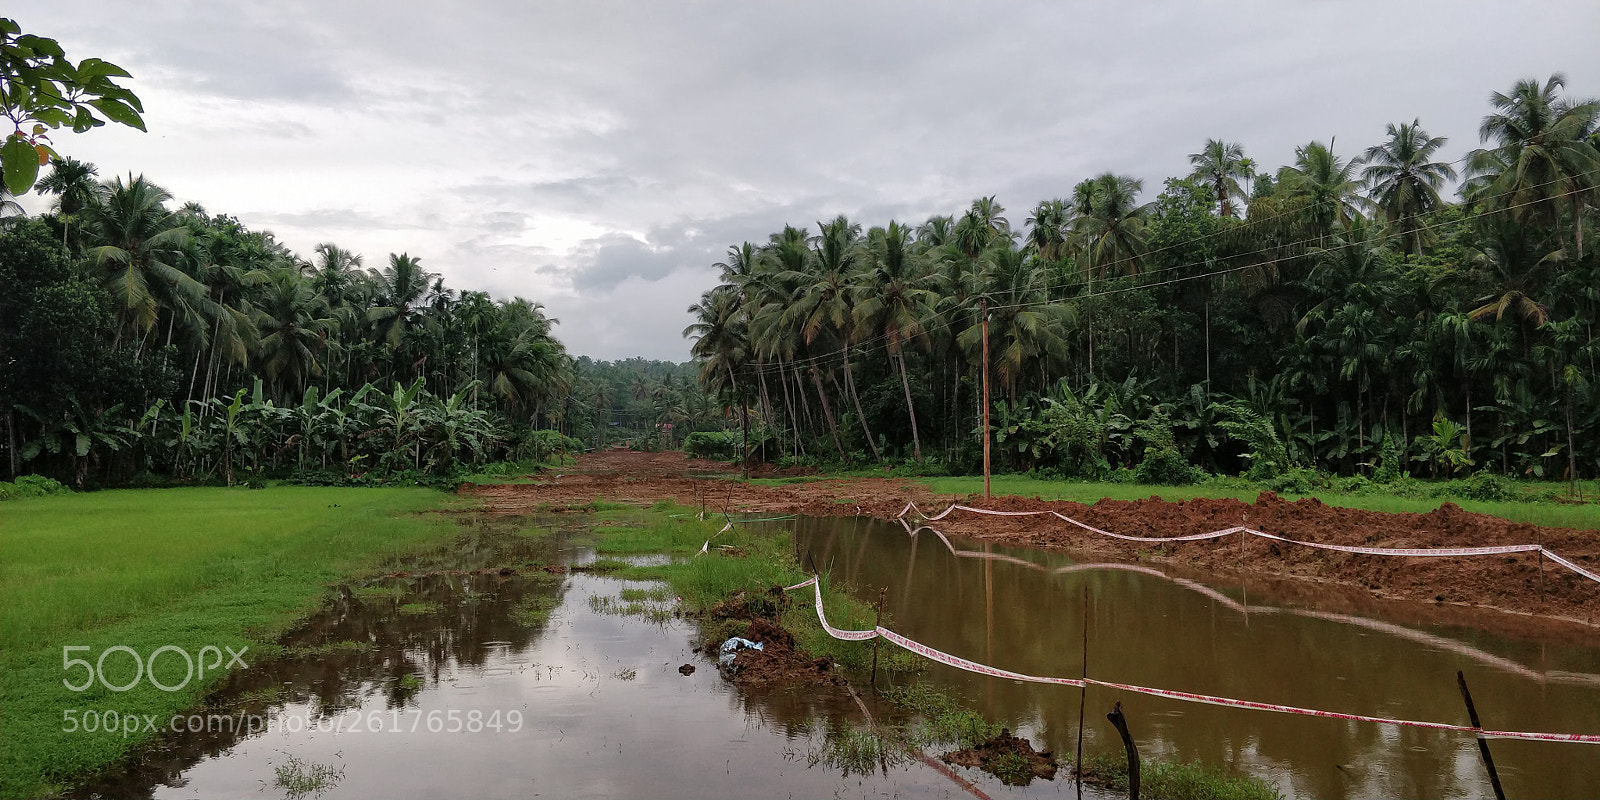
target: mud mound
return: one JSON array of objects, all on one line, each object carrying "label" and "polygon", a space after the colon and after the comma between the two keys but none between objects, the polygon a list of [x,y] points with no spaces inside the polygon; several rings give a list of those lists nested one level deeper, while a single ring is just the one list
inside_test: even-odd
[{"label": "mud mound", "polygon": [[[1128,501],[1102,500],[1092,505],[1012,496],[988,499],[932,494],[925,485],[908,480],[877,478],[827,479],[781,486],[752,485],[702,476],[713,471],[729,474],[729,465],[685,459],[682,454],[609,451],[581,456],[577,465],[547,471],[537,484],[466,486],[461,493],[482,499],[490,513],[527,514],[565,504],[585,504],[597,498],[648,505],[663,499],[715,514],[797,514],[894,518],[909,500],[931,514],[954,502],[997,510],[1024,511],[1052,510],[1102,529],[1135,536],[1172,537],[1243,525],[1301,541],[1383,547],[1467,547],[1539,543],[1592,570],[1600,570],[1600,531],[1538,527],[1468,512],[1449,502],[1428,513],[1389,513],[1330,507],[1315,499],[1290,501],[1266,491],[1252,503],[1230,498],[1169,502],[1154,498]],[[1531,554],[1489,558],[1400,558],[1332,552],[1256,539],[1156,544],[1119,541],[1093,534],[1048,516],[999,517],[957,512],[934,524],[942,531],[1000,542],[1063,550],[1079,555],[1186,565],[1212,573],[1267,576],[1305,582],[1308,588],[1339,583],[1381,598],[1468,604],[1600,624],[1600,586]]]},{"label": "mud mound", "polygon": [[756,686],[795,682],[811,685],[821,684],[836,685],[845,683],[844,679],[833,670],[832,665],[826,658],[812,658],[796,651],[792,634],[766,619],[756,618],[751,621],[743,637],[762,644],[763,650],[744,649],[737,653],[731,673],[733,682],[743,685]]},{"label": "mud mound", "polygon": [[1002,729],[998,736],[976,747],[955,751],[939,757],[946,763],[966,767],[976,767],[994,775],[1008,785],[1029,785],[1034,778],[1053,780],[1057,772],[1057,766],[1049,751],[1036,752],[1028,739],[1012,736],[1008,729]]},{"label": "mud mound", "polygon": [[792,601],[790,596],[780,587],[774,587],[768,591],[750,595],[743,589],[706,609],[706,616],[713,621],[728,620],[752,620],[756,619],[777,620]]}]

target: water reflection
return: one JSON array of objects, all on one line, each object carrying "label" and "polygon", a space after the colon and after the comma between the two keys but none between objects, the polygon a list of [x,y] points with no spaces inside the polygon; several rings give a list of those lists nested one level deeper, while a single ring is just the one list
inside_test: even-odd
[{"label": "water reflection", "polygon": [[[282,656],[255,663],[213,696],[210,711],[269,715],[278,723],[266,731],[218,730],[163,736],[144,759],[125,771],[77,791],[78,796],[182,798],[290,797],[276,779],[285,764],[324,765],[342,777],[317,797],[338,798],[526,797],[784,797],[873,796],[970,797],[936,762],[897,760],[865,773],[825,756],[842,731],[864,720],[852,698],[833,689],[785,688],[746,691],[726,683],[706,658],[692,651],[692,624],[673,618],[660,625],[639,617],[602,613],[589,599],[616,595],[629,584],[612,578],[522,570],[504,575],[498,570],[428,572],[419,567],[390,581],[346,591],[288,638]],[[490,547],[465,562],[476,566],[560,555],[579,564],[593,560],[593,552],[554,536],[536,553],[510,553]],[[1055,795],[1058,786],[1041,784],[1033,793]],[[687,677],[677,671],[686,662],[700,667]]]},{"label": "water reflection", "polygon": [[[912,537],[900,526],[868,520],[795,520],[797,555],[823,566],[869,601],[888,586],[894,630],[940,650],[1025,674],[1076,676],[1082,668],[1084,620],[1088,614],[1088,673],[1103,680],[1392,718],[1467,723],[1454,675],[1464,669],[1487,728],[1590,733],[1600,731],[1600,652],[1591,633],[1582,637],[1512,637],[1476,629],[1469,617],[1419,629],[1384,619],[1307,607],[1281,607],[1282,598],[1250,597],[1240,587],[1212,586],[1137,564],[1079,564],[1063,554],[1001,547],[924,530]],[[1102,712],[1120,699],[1143,752],[1163,758],[1224,763],[1273,778],[1294,795],[1320,797],[1492,797],[1472,738],[1464,734],[1205,706],[1090,687],[1087,707]],[[1075,742],[1078,690],[986,678],[936,666],[930,677],[963,694],[1004,723],[1033,731],[1047,748],[1066,753]],[[1548,797],[1600,795],[1600,755],[1592,745],[1495,740],[1492,745],[1508,795]],[[1089,724],[1085,746],[1108,753],[1121,747],[1109,725]],[[1337,608],[1350,603],[1327,592]]]}]

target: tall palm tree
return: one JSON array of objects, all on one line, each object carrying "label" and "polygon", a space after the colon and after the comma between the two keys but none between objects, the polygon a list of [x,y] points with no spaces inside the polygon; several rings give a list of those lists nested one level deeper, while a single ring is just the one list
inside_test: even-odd
[{"label": "tall palm tree", "polygon": [[929,315],[937,276],[920,270],[910,251],[911,230],[892,220],[886,228],[873,228],[868,234],[868,265],[856,276],[854,320],[859,337],[882,336],[886,343],[890,359],[898,364],[912,434],[914,459],[921,460],[920,437],[905,359],[905,345],[923,343],[926,338],[925,321]]},{"label": "tall palm tree", "polygon": [[1136,196],[1142,189],[1142,181],[1108,172],[1083,182],[1075,188],[1073,205],[1076,216],[1073,222],[1074,236],[1084,257],[1084,267],[1091,277],[1107,277],[1114,267],[1117,272],[1138,274],[1147,247],[1148,237],[1146,222],[1150,212],[1149,206],[1136,204]]},{"label": "tall palm tree", "polygon": [[1400,232],[1403,254],[1420,253],[1424,241],[1424,231],[1420,224],[1421,217],[1441,206],[1438,190],[1448,180],[1455,180],[1456,172],[1449,164],[1430,160],[1447,141],[1446,137],[1431,137],[1420,126],[1420,120],[1414,119],[1413,123],[1388,124],[1386,143],[1367,148],[1363,160],[1366,165],[1362,179],[1376,207],[1382,210],[1387,221]]},{"label": "tall palm tree", "polygon": [[1242,202],[1247,196],[1239,181],[1253,178],[1252,162],[1244,156],[1241,144],[1208,138],[1200,153],[1189,154],[1189,161],[1195,167],[1189,178],[1204,182],[1211,187],[1218,205],[1218,215],[1230,219],[1235,216],[1234,197]]},{"label": "tall palm tree", "polygon": [[1334,154],[1331,145],[1312,142],[1296,149],[1295,165],[1281,168],[1278,177],[1278,191],[1288,199],[1305,203],[1306,223],[1309,231],[1320,240],[1333,233],[1335,224],[1345,223],[1359,214],[1358,181],[1353,177],[1360,160],[1347,162]]},{"label": "tall palm tree", "polygon": [[420,263],[421,259],[404,253],[398,254],[390,253],[388,266],[380,271],[375,270],[370,273],[374,284],[381,294],[380,305],[368,310],[368,319],[377,325],[378,337],[392,349],[400,348],[403,336],[421,319],[420,309],[425,306],[431,285],[437,276],[423,269]]},{"label": "tall palm tree", "polygon": [[[1067,305],[1049,302],[1047,273],[1025,251],[1002,245],[987,250],[983,268],[977,279],[979,295],[988,300],[990,312],[991,368],[1009,397],[1016,399],[1023,376],[1033,375],[1041,378],[1051,372],[1048,365],[1065,357],[1066,343],[1063,324],[1070,314]],[[980,325],[973,325],[961,332],[959,339],[963,348],[972,353],[980,346],[981,330]]]},{"label": "tall palm tree", "polygon": [[707,390],[722,397],[726,408],[738,404],[745,439],[740,461],[748,468],[748,406],[737,374],[744,369],[750,353],[749,330],[744,320],[738,295],[734,292],[714,290],[703,293],[698,302],[687,309],[695,321],[684,329],[682,336],[693,339],[691,354],[701,363],[700,381]]},{"label": "tall palm tree", "polygon": [[1068,227],[1069,220],[1066,202],[1060,199],[1040,201],[1026,222],[1027,226],[1026,244],[1028,248],[1046,262],[1053,263],[1061,261],[1067,255]]},{"label": "tall palm tree", "polygon": [[179,268],[190,233],[165,205],[172,195],[142,176],[130,176],[126,183],[120,176],[107,184],[102,200],[86,208],[85,223],[93,240],[104,243],[89,250],[91,263],[98,269],[119,316],[118,341],[124,333],[147,334],[164,311],[169,314],[169,330],[180,316],[203,327],[200,306],[206,291],[204,286]]},{"label": "tall palm tree", "polygon": [[68,233],[72,222],[86,208],[97,200],[103,188],[97,180],[97,167],[91,163],[81,162],[71,157],[53,159],[51,172],[36,184],[36,192],[42,195],[49,194],[56,195],[55,206],[61,217],[63,248],[68,245]]},{"label": "tall palm tree", "polygon": [[276,270],[251,304],[259,338],[256,345],[257,365],[263,370],[274,397],[282,402],[301,397],[311,378],[322,374],[323,368],[317,357],[324,347],[328,333],[336,327],[335,321],[327,315],[327,304],[310,283],[295,271]]},{"label": "tall palm tree", "polygon": [[1564,88],[1565,76],[1556,72],[1542,86],[1535,80],[1520,80],[1508,95],[1497,92],[1490,96],[1496,112],[1485,117],[1479,129],[1480,139],[1495,146],[1474,151],[1467,160],[1470,199],[1483,199],[1492,208],[1511,209],[1516,219],[1533,221],[1552,227],[1558,223],[1560,202],[1565,199],[1570,213],[1569,223],[1578,258],[1582,257],[1583,210],[1600,188],[1600,152],[1588,141],[1600,112],[1600,102],[1592,100],[1575,103],[1559,97],[1557,90]]}]

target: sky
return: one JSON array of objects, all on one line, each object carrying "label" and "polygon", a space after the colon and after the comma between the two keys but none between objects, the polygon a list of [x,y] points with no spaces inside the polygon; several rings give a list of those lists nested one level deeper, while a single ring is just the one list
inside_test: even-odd
[{"label": "sky", "polygon": [[843,214],[867,226],[960,212],[978,196],[995,195],[1019,229],[1038,200],[1068,196],[1075,182],[1109,170],[1139,178],[1152,201],[1167,177],[1182,176],[1207,137],[1236,141],[1265,169],[1292,162],[1295,146],[1328,139],[1347,158],[1382,140],[1386,124],[1419,119],[1453,160],[1475,147],[1490,93],[1561,71],[1575,96],[1600,96],[1600,2],[1097,3],[683,2],[451,3],[384,1],[142,3],[53,0],[5,10],[28,32],[58,39],[72,60],[98,56],[124,67],[145,106],[148,134],[116,126],[53,137],[58,152],[97,164],[102,178],[141,172],[177,197],[270,231],[305,258],[318,242],[335,242],[381,268],[391,252],[415,255],[453,287],[541,301],[574,356],[688,360],[687,308],[712,285],[729,246]]}]

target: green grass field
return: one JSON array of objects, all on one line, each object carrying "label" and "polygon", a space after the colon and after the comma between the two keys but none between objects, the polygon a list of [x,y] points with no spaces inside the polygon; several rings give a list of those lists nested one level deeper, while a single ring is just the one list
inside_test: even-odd
[{"label": "green grass field", "polygon": [[[1331,492],[1318,492],[1310,495],[1282,494],[1287,500],[1314,496],[1327,505],[1387,512],[1432,512],[1444,502],[1454,502],[1465,510],[1543,526],[1600,530],[1600,504],[1571,505],[1552,502],[1496,502],[1459,499],[1420,499],[1381,494],[1347,494]],[[996,475],[991,480],[991,492],[996,495],[1013,495],[1051,500],[1065,500],[1091,504],[1101,499],[1129,500],[1157,497],[1173,502],[1198,498],[1233,498],[1253,503],[1262,490],[1258,488],[1227,488],[1203,485],[1185,486],[1157,486],[1103,482],[1073,482],[1041,480],[1017,475]],[[984,485],[981,476],[917,478],[936,494],[955,495],[981,494]]]},{"label": "green grass field", "polygon": [[[67,657],[96,661],[109,648],[125,646],[144,659],[167,645],[197,656],[202,648],[260,648],[321,603],[329,585],[394,558],[450,539],[457,527],[450,517],[415,513],[460,502],[450,496],[426,489],[276,487],[262,490],[211,488],[109,491],[9,501],[0,506],[0,738],[0,797],[44,797],[120,758],[147,736],[65,731],[67,712],[106,711],[164,719],[193,705],[224,673],[218,669],[172,693],[153,687],[147,675],[128,691],[115,692],[98,682],[78,693],[62,683],[82,684],[86,667],[63,668]],[[133,658],[113,650],[99,674],[114,687],[135,678]],[[187,671],[183,657],[168,651],[154,672],[166,686],[179,685]],[[65,653],[67,645],[89,648]]]}]

